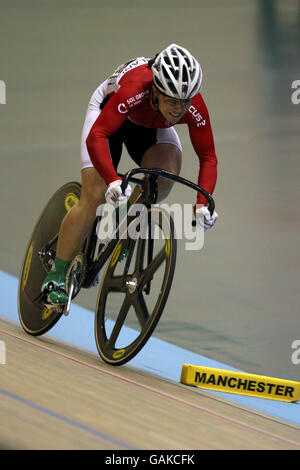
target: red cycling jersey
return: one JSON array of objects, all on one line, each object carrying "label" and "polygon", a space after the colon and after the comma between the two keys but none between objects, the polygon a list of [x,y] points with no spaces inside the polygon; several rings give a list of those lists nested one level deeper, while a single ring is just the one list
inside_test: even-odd
[{"label": "red cycling jersey", "polygon": [[[107,138],[118,130],[127,118],[139,125],[152,128],[166,128],[170,126],[162,114],[157,111],[152,103],[152,89],[153,77],[151,69],[147,68],[147,59],[142,59],[142,65],[129,65],[134,62],[128,63],[117,70],[117,74],[108,79],[108,84],[113,84],[111,92],[108,86],[108,101],[93,125],[86,141],[87,147],[92,163],[107,184],[119,178],[112,164]],[[200,93],[193,98],[186,114],[175,124],[187,124],[192,144],[200,162],[198,185],[212,194],[215,187],[217,176],[217,160],[208,110]],[[205,198],[199,194],[197,200],[198,204],[206,203]],[[117,75],[118,79],[114,80]]]}]

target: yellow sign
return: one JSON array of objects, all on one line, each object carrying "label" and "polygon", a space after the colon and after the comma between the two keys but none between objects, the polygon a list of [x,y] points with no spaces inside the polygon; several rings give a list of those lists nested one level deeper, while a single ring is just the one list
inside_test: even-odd
[{"label": "yellow sign", "polygon": [[68,212],[79,200],[78,196],[73,193],[68,193],[65,198],[65,208]]},{"label": "yellow sign", "polygon": [[33,250],[33,242],[32,242],[28,251],[28,252],[25,263],[24,269],[22,287],[24,291],[24,289],[25,287],[27,282],[30,268],[32,258]]},{"label": "yellow sign", "polygon": [[227,370],[183,364],[180,382],[185,384],[194,386],[205,389],[257,397],[290,402],[298,401],[300,397],[300,382],[277,378]]}]

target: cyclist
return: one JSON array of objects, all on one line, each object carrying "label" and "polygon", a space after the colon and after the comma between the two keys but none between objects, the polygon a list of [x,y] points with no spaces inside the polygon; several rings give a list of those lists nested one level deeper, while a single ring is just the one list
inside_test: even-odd
[{"label": "cyclist", "polygon": [[[47,296],[47,303],[54,305],[65,304],[68,299],[65,289],[65,280],[67,269],[77,249],[82,243],[95,218],[97,208],[101,203],[106,202],[116,205],[122,196],[120,178],[116,172],[121,156],[123,143],[136,164],[146,168],[160,168],[178,175],[181,169],[182,151],[180,140],[173,126],[177,124],[187,124],[192,144],[201,164],[197,183],[210,193],[214,191],[217,175],[217,160],[208,111],[200,92],[202,81],[202,70],[195,58],[184,48],[175,44],[171,44],[152,59],[139,57],[122,65],[97,88],[90,99],[82,132],[81,147],[81,170],[82,188],[80,200],[66,215],[61,225],[57,247],[56,258],[51,269],[42,285],[42,290]],[[216,211],[211,217],[208,211],[205,198],[199,194],[195,208],[196,222],[205,231],[213,227],[218,217]],[[164,199],[172,188],[172,182],[160,178],[158,182],[158,201]],[[129,185],[126,190],[126,197],[132,193]],[[54,288],[49,292],[50,282]]]}]

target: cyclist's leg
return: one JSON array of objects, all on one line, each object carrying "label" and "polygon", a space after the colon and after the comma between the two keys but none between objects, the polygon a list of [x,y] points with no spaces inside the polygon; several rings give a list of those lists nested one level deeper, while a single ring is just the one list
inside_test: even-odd
[{"label": "cyclist's leg", "polygon": [[90,228],[96,216],[96,212],[99,205],[104,202],[104,197],[107,186],[94,167],[82,169],[81,176],[81,182],[82,186],[80,199],[77,204],[73,206],[71,210],[66,215],[61,225],[57,247],[57,256],[61,259],[68,261],[71,261],[75,254],[77,249],[80,247]]},{"label": "cyclist's leg", "polygon": [[[179,175],[181,169],[182,155],[181,151],[176,145],[170,144],[164,144],[158,143],[158,144],[151,146],[145,153],[141,160],[141,167],[146,168],[158,168],[163,169],[174,174]],[[159,202],[166,198],[172,188],[173,185],[172,181],[160,178],[158,180],[158,202]]]},{"label": "cyclist's leg", "polygon": [[60,229],[57,247],[56,257],[52,268],[48,274],[42,285],[42,291],[48,287],[50,283],[53,283],[53,288],[48,297],[48,302],[52,304],[63,304],[67,302],[68,297],[65,291],[65,278],[69,264],[78,249],[81,245],[95,219],[98,206],[104,201],[104,196],[106,189],[106,185],[104,181],[100,176],[95,168],[90,167],[82,170],[81,180],[82,184],[80,200],[68,211],[63,220]]},{"label": "cyclist's leg", "polygon": [[[57,252],[53,267],[42,285],[42,291],[49,286],[49,282],[55,281],[55,286],[57,286],[57,291],[53,290],[50,295],[49,302],[56,303],[65,303],[67,300],[67,295],[64,291],[64,284],[67,271],[70,262],[83,241],[89,229],[95,218],[98,205],[104,201],[104,197],[106,186],[103,180],[93,166],[86,145],[86,139],[93,124],[101,112],[101,106],[106,94],[107,83],[105,80],[93,94],[90,100],[82,131],[81,140],[81,167],[82,185],[80,201],[67,213],[61,225],[57,247]],[[120,153],[120,144],[118,150]]]},{"label": "cyclist's leg", "polygon": [[[161,129],[147,128],[138,125],[128,120],[126,126],[126,136],[125,143],[128,151],[131,157],[140,167],[149,168],[160,168],[177,175],[180,173],[182,156],[182,150],[180,141],[174,127]],[[165,179],[159,179],[158,184],[159,189],[158,202],[164,199],[168,194],[173,186],[172,182]]]}]

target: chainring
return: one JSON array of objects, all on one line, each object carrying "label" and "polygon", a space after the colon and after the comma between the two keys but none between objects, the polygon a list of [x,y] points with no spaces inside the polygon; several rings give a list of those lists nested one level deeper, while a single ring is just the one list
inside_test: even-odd
[{"label": "chainring", "polygon": [[66,276],[65,285],[66,292],[69,293],[69,290],[72,277],[75,281],[72,299],[77,296],[80,290],[82,285],[85,278],[87,267],[87,263],[85,255],[80,252],[71,262],[68,268]]}]

